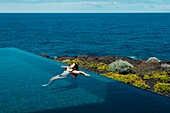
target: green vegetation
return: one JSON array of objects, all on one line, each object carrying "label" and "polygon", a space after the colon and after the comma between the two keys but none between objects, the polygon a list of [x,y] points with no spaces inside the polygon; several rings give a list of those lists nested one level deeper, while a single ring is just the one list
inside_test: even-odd
[{"label": "green vegetation", "polygon": [[[117,72],[127,71],[128,69],[132,69],[133,67],[134,66],[129,63],[125,61],[121,60],[117,60],[117,61],[112,63],[109,65],[106,64],[102,62],[98,63],[90,62],[86,62],[79,59],[75,59],[71,60],[67,59],[65,60],[64,60],[61,62],[68,64],[77,63],[81,68],[84,65],[88,66],[86,67],[94,68],[98,70],[101,70],[107,72],[106,74],[102,74],[105,76],[122,82],[133,85],[137,87],[139,87],[143,89],[149,89],[150,87],[143,81],[142,80],[138,75],[134,74],[130,74],[124,75],[115,73],[113,73],[119,71]],[[112,72],[113,71],[115,72]]]},{"label": "green vegetation", "polygon": [[107,71],[111,71],[111,70],[108,66],[107,64],[101,62],[99,63],[89,62],[89,63],[81,60],[79,59],[75,59],[71,60],[67,59],[65,60],[63,60],[62,63],[69,64],[69,65],[73,63],[77,63],[80,67],[84,67],[86,64],[86,66],[91,68],[95,68],[99,70]]},{"label": "green vegetation", "polygon": [[139,87],[143,89],[150,89],[150,86],[148,85],[143,81],[135,81],[135,83],[133,83],[134,86]]},{"label": "green vegetation", "polygon": [[151,78],[147,73],[146,75],[144,75],[143,79],[148,80]]},{"label": "green vegetation", "polygon": [[[120,81],[143,89],[153,89],[148,85],[152,85],[150,86],[154,85],[153,87],[154,91],[161,93],[170,93],[170,78],[168,74],[168,72],[159,72],[153,71],[148,73],[143,76],[143,80],[136,74],[132,74],[131,72],[137,69],[137,68],[133,66],[133,65],[126,61],[121,60],[117,60],[108,65],[108,64],[101,62],[95,63],[97,62],[89,62],[85,60],[81,60],[77,58],[76,58],[72,60],[68,59],[62,61],[62,63],[63,63],[69,64],[76,63],[82,68],[89,69],[93,69],[91,70],[96,72],[94,73],[106,73],[101,75]],[[150,79],[154,79],[155,81],[151,83],[152,82],[146,82],[150,84],[146,84],[145,81],[149,81]],[[122,72],[126,72],[125,74]],[[156,83],[157,82],[159,83]]]},{"label": "green vegetation", "polygon": [[62,63],[69,64],[70,60],[71,59],[66,59],[62,61]]},{"label": "green vegetation", "polygon": [[156,83],[154,86],[154,90],[157,92],[164,93],[162,92],[170,93],[170,84],[168,83]]},{"label": "green vegetation", "polygon": [[157,81],[166,82],[164,83],[170,82],[170,78],[167,73],[168,72],[151,72],[153,73],[149,73],[145,75],[144,76],[143,78],[147,80],[152,79],[159,80]]},{"label": "green vegetation", "polygon": [[132,69],[134,66],[128,62],[126,61],[124,61],[120,59],[121,60],[116,60],[116,61],[111,63],[110,65],[109,63],[109,67],[113,72],[122,73],[127,72],[128,74],[131,70],[132,72]]},{"label": "green vegetation", "polygon": [[63,60],[62,62],[70,65],[70,64],[75,63],[79,65],[86,65],[86,62],[78,59],[69,60],[71,59],[65,59],[67,60]]},{"label": "green vegetation", "polygon": [[97,64],[93,62],[90,62],[88,65],[88,67],[93,68],[97,68]]},{"label": "green vegetation", "polygon": [[102,75],[104,76],[108,76],[106,77],[112,78],[119,81],[133,85],[137,87],[139,87],[143,89],[148,89],[151,87],[147,85],[139,76],[135,74],[131,74],[123,75],[111,72],[107,73]]},{"label": "green vegetation", "polygon": [[108,66],[107,64],[103,63],[98,63],[97,65],[97,69],[100,70],[107,71],[111,71],[111,70]]}]

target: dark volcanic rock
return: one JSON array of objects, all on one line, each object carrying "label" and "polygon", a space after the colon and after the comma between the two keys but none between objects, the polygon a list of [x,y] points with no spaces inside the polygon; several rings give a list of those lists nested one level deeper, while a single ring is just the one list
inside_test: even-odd
[{"label": "dark volcanic rock", "polygon": [[140,75],[140,74],[144,74],[143,75],[149,72],[153,72],[153,71],[157,72],[161,72],[162,71],[161,64],[162,63],[154,63],[148,62],[148,63],[144,61],[139,65],[137,65],[136,73]]},{"label": "dark volcanic rock", "polygon": [[46,54],[40,54],[38,55],[46,58],[50,58],[50,56]]},{"label": "dark volcanic rock", "polygon": [[87,59],[88,57],[88,55],[78,55],[77,58],[82,59],[80,58]]},{"label": "dark volcanic rock", "polygon": [[162,61],[161,64],[169,64],[170,66],[170,61],[169,60],[167,61]]},{"label": "dark volcanic rock", "polygon": [[72,60],[78,57],[74,56],[70,56],[64,55],[66,56],[59,56],[53,59],[55,60],[59,60],[60,61],[68,59]]},{"label": "dark volcanic rock", "polygon": [[138,60],[130,58],[123,57],[117,56],[94,56],[82,55],[74,56],[70,56],[64,55],[66,56],[60,56],[56,58],[55,59],[55,60],[59,60],[59,61],[67,59],[71,59],[70,60],[77,58],[81,60],[85,60],[85,61],[98,63],[102,62],[108,64],[109,64],[116,61],[117,60],[121,59],[130,63],[135,66],[140,65],[143,61],[142,60]]},{"label": "dark volcanic rock", "polygon": [[[122,60],[126,61],[130,63],[134,66],[136,67],[136,68],[135,72],[132,72],[140,75],[143,74],[145,74],[152,71],[156,71],[160,72],[164,70],[161,67],[161,63],[146,62],[145,60],[141,60],[129,58],[117,56],[96,56],[82,55],[74,56],[70,56],[64,55],[66,56],[60,56],[54,59],[55,60],[61,61],[64,60],[69,59],[71,60],[76,58],[84,61],[98,63],[102,62],[108,64],[109,64],[116,61],[117,60],[121,59]],[[100,74],[101,73],[103,73],[99,71],[101,70],[97,70],[95,71],[92,69],[87,69],[89,70],[93,70],[94,73],[95,72],[96,72]],[[163,62],[169,64],[170,62],[170,61],[166,61],[168,62]]]}]

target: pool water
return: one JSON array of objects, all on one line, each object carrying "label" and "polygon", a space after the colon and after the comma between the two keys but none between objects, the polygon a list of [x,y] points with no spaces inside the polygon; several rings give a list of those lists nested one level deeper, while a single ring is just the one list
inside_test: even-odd
[{"label": "pool water", "polygon": [[96,74],[83,70],[91,75],[90,77],[79,76],[75,79],[69,76],[65,79],[61,79],[56,81],[52,84],[46,87],[42,87],[42,83],[43,84],[47,83],[50,78],[65,71],[61,67],[63,64],[37,55],[21,50],[14,48],[1,48],[0,51],[0,113],[38,113],[43,113],[47,112],[50,113],[54,112],[63,113],[85,113],[89,112],[104,113],[170,113],[170,99],[166,97],[144,90],[116,81],[112,80]]}]

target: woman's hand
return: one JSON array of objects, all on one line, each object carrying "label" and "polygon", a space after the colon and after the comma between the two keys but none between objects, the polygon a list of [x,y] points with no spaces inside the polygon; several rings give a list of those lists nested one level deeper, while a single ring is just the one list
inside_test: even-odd
[{"label": "woman's hand", "polygon": [[60,66],[63,68],[68,68],[68,66]]}]

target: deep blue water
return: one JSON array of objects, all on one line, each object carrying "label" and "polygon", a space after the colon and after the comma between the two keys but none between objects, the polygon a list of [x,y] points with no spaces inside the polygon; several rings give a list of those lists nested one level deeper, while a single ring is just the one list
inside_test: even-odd
[{"label": "deep blue water", "polygon": [[43,52],[52,56],[69,55],[77,55],[81,54],[96,55],[105,55],[124,56],[129,57],[134,56],[140,59],[146,59],[153,56],[157,57],[162,60],[170,60],[170,13],[157,13],[149,14],[151,13],[129,14],[116,14],[111,14],[0,14],[0,48],[7,47],[14,47],[38,54]]}]

